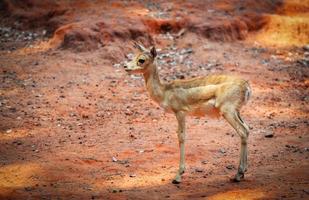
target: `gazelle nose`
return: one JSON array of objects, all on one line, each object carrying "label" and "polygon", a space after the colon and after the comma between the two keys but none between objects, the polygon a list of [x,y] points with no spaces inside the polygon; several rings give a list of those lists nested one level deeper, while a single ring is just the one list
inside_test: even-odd
[{"label": "gazelle nose", "polygon": [[128,68],[127,65],[122,66],[125,68],[123,69],[127,69]]}]

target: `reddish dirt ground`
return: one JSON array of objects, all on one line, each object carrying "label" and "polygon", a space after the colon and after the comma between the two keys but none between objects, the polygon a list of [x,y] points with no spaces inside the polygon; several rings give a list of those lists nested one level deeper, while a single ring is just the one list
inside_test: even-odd
[{"label": "reddish dirt ground", "polygon": [[[309,199],[309,194],[309,88],[309,1],[253,1],[225,0],[152,2],[132,1],[28,1],[5,1],[1,2],[0,75],[0,199],[211,199]],[[232,74],[245,78],[251,83],[253,95],[250,101],[242,110],[242,115],[250,126],[249,149],[249,169],[243,182],[233,183],[228,180],[236,173],[239,157],[240,139],[233,129],[222,119],[188,118],[187,129],[186,157],[187,169],[181,184],[173,185],[171,181],[177,170],[179,153],[176,130],[177,124],[174,116],[166,113],[149,99],[142,77],[127,75],[121,65],[131,56],[133,39],[148,45],[156,44],[158,51],[158,61],[161,78],[165,82],[179,78],[187,78],[212,74]]]}]

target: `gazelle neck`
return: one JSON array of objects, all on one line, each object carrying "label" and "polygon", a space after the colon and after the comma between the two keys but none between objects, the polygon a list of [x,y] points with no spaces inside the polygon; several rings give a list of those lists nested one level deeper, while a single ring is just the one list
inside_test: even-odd
[{"label": "gazelle neck", "polygon": [[143,73],[145,79],[146,87],[150,95],[153,100],[159,103],[163,100],[164,92],[164,85],[161,84],[157,68],[155,63],[152,63],[151,66],[149,66],[147,71]]}]

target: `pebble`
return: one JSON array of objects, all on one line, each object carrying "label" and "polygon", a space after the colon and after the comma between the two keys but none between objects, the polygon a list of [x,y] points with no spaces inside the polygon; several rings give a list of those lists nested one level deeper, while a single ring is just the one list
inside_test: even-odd
[{"label": "pebble", "polygon": [[45,30],[44,31],[43,29],[42,34],[44,37],[47,33],[47,31]]},{"label": "pebble", "polygon": [[7,131],[6,129],[6,133],[11,133],[12,131],[12,129],[8,129]]},{"label": "pebble", "polygon": [[264,137],[268,138],[272,138],[274,135],[275,134],[271,131],[268,131],[264,133]]},{"label": "pebble", "polygon": [[20,141],[13,141],[13,144],[21,145],[24,144]]},{"label": "pebble", "polygon": [[305,96],[302,100],[302,101],[309,102],[309,96]]},{"label": "pebble", "polygon": [[222,149],[219,150],[220,153],[225,154],[226,152],[226,150],[222,148]]},{"label": "pebble", "polygon": [[118,68],[121,66],[119,63],[117,63],[113,65],[113,67]]},{"label": "pebble", "polygon": [[112,157],[112,161],[115,162],[119,161],[118,160],[116,157]]},{"label": "pebble", "polygon": [[203,164],[207,164],[209,162],[205,160],[201,162]]},{"label": "pebble", "polygon": [[3,36],[1,41],[3,42],[14,41],[32,41],[38,38],[39,37],[44,37],[46,34],[46,30],[41,31],[43,32],[38,32],[22,31],[9,27],[0,27],[0,37]]},{"label": "pebble", "polygon": [[117,189],[113,189],[112,192],[113,193],[117,193],[119,191]]},{"label": "pebble", "polygon": [[297,129],[297,125],[295,124],[291,124],[287,127],[295,129],[296,127]]},{"label": "pebble", "polygon": [[32,191],[34,189],[31,187],[25,187],[25,189],[24,187],[25,191]]},{"label": "pebble", "polygon": [[234,167],[233,165],[232,165],[227,165],[226,168],[230,170],[235,168]]},{"label": "pebble", "polygon": [[200,173],[204,171],[202,168],[196,168],[195,171],[196,172]]},{"label": "pebble", "polygon": [[191,48],[187,48],[189,49],[182,49],[179,53],[183,55],[184,54],[188,54],[193,53],[193,49]]}]

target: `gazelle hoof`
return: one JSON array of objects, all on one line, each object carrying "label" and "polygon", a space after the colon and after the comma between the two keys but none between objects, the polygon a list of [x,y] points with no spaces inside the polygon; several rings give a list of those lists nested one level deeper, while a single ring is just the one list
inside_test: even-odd
[{"label": "gazelle hoof", "polygon": [[179,184],[181,181],[181,174],[177,173],[175,177],[172,182],[174,184]]},{"label": "gazelle hoof", "polygon": [[244,174],[236,174],[235,177],[234,177],[230,179],[232,183],[233,182],[239,182],[244,179]]}]

